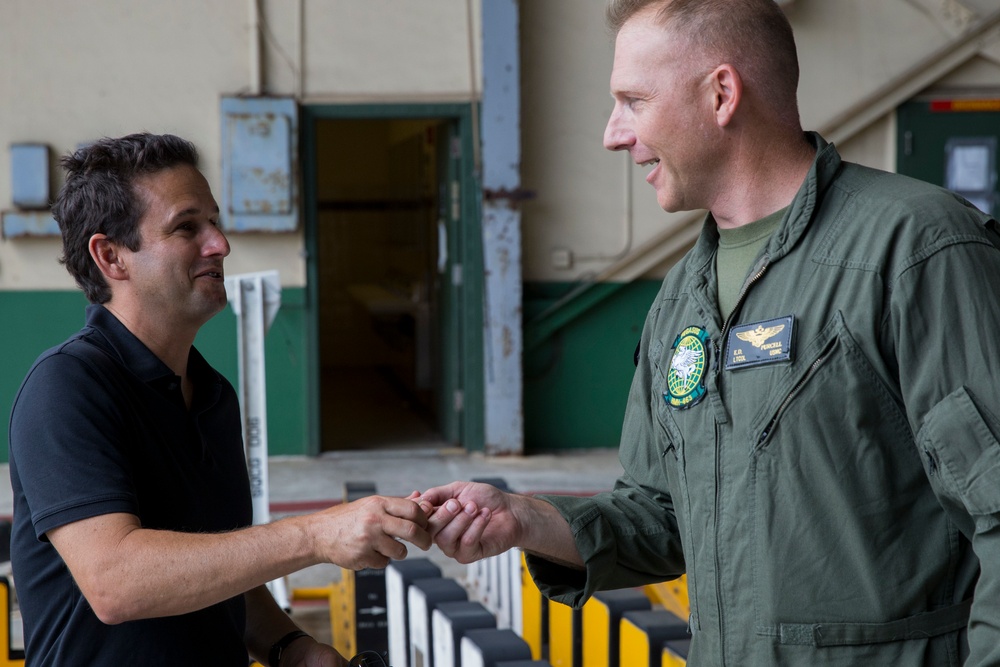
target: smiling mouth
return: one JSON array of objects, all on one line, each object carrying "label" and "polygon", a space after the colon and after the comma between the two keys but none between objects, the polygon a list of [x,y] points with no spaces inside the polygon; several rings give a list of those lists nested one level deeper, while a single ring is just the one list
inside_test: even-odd
[{"label": "smiling mouth", "polygon": [[199,277],[207,277],[215,279],[223,279],[223,273],[221,272],[210,271],[200,274],[199,273]]},{"label": "smiling mouth", "polygon": [[646,167],[658,164],[661,161],[657,158],[655,158],[639,163],[639,166],[644,167]]}]

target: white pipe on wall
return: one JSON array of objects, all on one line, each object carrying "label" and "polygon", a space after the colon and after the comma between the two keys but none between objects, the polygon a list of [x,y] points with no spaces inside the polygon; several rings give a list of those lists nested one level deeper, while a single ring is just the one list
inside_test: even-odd
[{"label": "white pipe on wall", "polygon": [[263,88],[263,70],[260,19],[260,8],[257,0],[248,0],[249,20],[249,33],[248,37],[249,51],[249,94],[254,95],[261,95]]}]

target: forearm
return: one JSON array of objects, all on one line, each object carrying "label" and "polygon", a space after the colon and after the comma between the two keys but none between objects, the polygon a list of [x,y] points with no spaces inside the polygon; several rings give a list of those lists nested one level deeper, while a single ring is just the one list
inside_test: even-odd
[{"label": "forearm", "polygon": [[585,566],[575,542],[569,523],[555,507],[546,501],[523,495],[513,495],[512,500],[512,510],[518,519],[517,523],[522,531],[517,540],[517,546],[526,551],[561,565],[579,569]]},{"label": "forearm", "polygon": [[106,623],[187,613],[227,599],[295,571],[323,562],[355,569],[386,566],[391,558],[405,558],[407,550],[401,539],[425,549],[431,544],[423,510],[413,501],[397,498],[373,496],[311,514],[287,518],[273,523],[220,534],[188,533],[143,529],[134,514],[106,514],[68,524],[47,532],[49,537],[96,614]]},{"label": "forearm", "polygon": [[246,612],[245,642],[251,658],[264,665],[268,664],[268,654],[272,645],[290,632],[299,629],[285,612],[280,608],[267,588],[262,585],[245,592]]},{"label": "forearm", "polygon": [[[250,656],[263,665],[271,667],[347,667],[347,662],[333,647],[319,642],[311,636],[304,635],[284,611],[280,609],[265,586],[260,586],[245,593],[247,620],[245,640]],[[294,631],[300,631],[283,643],[272,661],[272,646]]]},{"label": "forearm", "polygon": [[[75,535],[63,535],[61,531],[74,527],[78,530],[82,527],[74,524],[50,532],[50,538],[69,563],[75,579],[101,621],[111,624],[138,619],[175,615],[192,612],[241,594],[260,585],[317,562],[306,525],[310,517],[295,517],[268,524],[220,534],[205,534],[150,530],[126,523],[117,527],[118,538],[85,558],[73,552],[89,543]],[[123,515],[108,515],[87,521],[117,521]]]}]

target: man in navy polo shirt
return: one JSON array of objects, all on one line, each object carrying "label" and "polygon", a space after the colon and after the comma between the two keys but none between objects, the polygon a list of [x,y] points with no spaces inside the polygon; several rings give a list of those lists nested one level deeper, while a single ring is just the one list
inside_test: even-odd
[{"label": "man in navy polo shirt", "polygon": [[311,514],[253,527],[237,397],[231,385],[192,347],[199,328],[226,305],[223,263],[231,248],[219,226],[220,209],[197,165],[197,152],[191,143],[170,135],[139,134],[99,141],[62,160],[69,175],[52,211],[62,231],[65,264],[89,299],[86,326],[63,344],[44,353],[30,370],[14,403],[10,428],[10,469],[14,494],[13,572],[21,605],[28,665],[191,665],[246,667],[250,657],[275,667],[337,667],[346,663],[333,648],[319,643],[297,628],[271,597],[264,583],[323,561],[351,568],[380,567],[407,554],[401,538],[427,549],[426,514],[410,499],[372,497]]}]

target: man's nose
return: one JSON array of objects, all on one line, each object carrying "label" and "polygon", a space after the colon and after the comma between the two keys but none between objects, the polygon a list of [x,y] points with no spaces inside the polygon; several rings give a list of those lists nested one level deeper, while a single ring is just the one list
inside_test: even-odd
[{"label": "man's nose", "polygon": [[623,121],[622,113],[616,105],[609,118],[604,135],[603,142],[606,149],[613,151],[627,150],[635,142],[634,133],[626,125]]},{"label": "man's nose", "polygon": [[230,255],[231,248],[227,238],[221,228],[217,226],[211,226],[208,233],[209,235],[204,245],[204,253],[207,255],[221,255],[224,257]]}]

